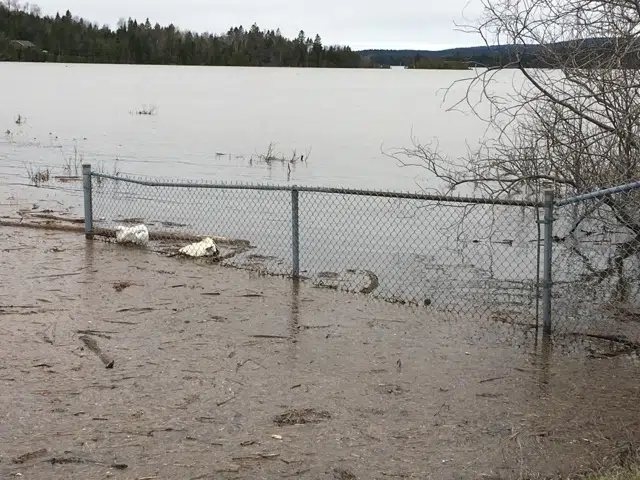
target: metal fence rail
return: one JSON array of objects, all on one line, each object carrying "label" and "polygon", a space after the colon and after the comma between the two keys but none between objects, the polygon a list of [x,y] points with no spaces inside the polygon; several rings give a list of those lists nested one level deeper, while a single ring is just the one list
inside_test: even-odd
[{"label": "metal fence rail", "polygon": [[[588,276],[590,267],[618,259],[609,250],[618,248],[619,237],[608,237],[609,249],[590,243],[578,233],[588,223],[591,229],[611,218],[611,199],[625,196],[629,208],[640,191],[640,183],[555,201],[551,192],[546,192],[543,203],[521,201],[328,188],[159,181],[93,173],[87,165],[84,171],[85,212],[85,234],[112,236],[115,226],[142,223],[150,230],[150,248],[173,255],[184,245],[210,235],[220,247],[220,255],[210,260],[226,265],[270,274],[305,278],[318,287],[366,294],[389,301],[422,306],[442,313],[537,328],[539,319],[546,333],[581,334],[618,337],[640,342],[639,323],[606,317],[612,308],[628,319],[634,315],[629,299],[636,295],[636,276],[615,282],[613,277],[596,281]],[[634,225],[623,226],[633,251],[625,255],[622,266],[632,272],[636,263],[635,239],[640,252],[640,218],[637,232]],[[603,291],[629,286],[618,303],[611,303],[616,297]],[[604,298],[594,301],[593,291],[579,293],[585,284]],[[585,262],[585,256],[599,259],[592,265]]]}]

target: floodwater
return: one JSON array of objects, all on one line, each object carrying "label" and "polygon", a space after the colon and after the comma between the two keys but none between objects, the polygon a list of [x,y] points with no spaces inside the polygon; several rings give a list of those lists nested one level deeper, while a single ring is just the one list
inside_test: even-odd
[{"label": "floodwater", "polygon": [[[442,151],[455,156],[465,154],[466,142],[473,144],[483,135],[483,125],[474,116],[456,112],[445,113],[442,90],[474,72],[446,71],[302,69],[272,68],[225,68],[142,66],[32,64],[4,63],[0,65],[0,130],[4,137],[0,144],[0,178],[25,174],[25,164],[48,165],[59,175],[65,157],[73,157],[76,143],[78,156],[103,171],[196,180],[287,183],[287,165],[276,162],[272,165],[250,161],[251,155],[266,154],[270,142],[274,144],[274,154],[288,157],[294,152],[309,158],[294,165],[289,183],[296,184],[402,190],[417,190],[416,181],[425,175],[420,169],[403,169],[382,154],[381,149],[411,146],[411,132],[425,142],[437,138]],[[451,98],[459,99],[465,88],[457,87]],[[154,115],[137,115],[136,111],[157,109]],[[25,121],[19,126],[15,122],[18,116]]]},{"label": "floodwater", "polygon": [[[440,150],[453,156],[461,155],[484,134],[483,125],[473,114],[444,111],[465,92],[459,84],[443,106],[444,90],[474,72],[449,71],[211,68],[81,65],[2,64],[0,130],[6,131],[0,145],[0,192],[14,198],[33,172],[48,169],[50,178],[33,197],[61,203],[54,210],[67,209],[82,216],[79,182],[61,182],[57,177],[77,174],[81,162],[91,163],[95,171],[198,181],[232,181],[412,191],[436,187],[421,168],[402,168],[381,150],[411,146],[411,134],[427,142],[437,137]],[[487,208],[477,207],[471,214],[458,208],[391,199],[300,194],[300,262],[305,276],[332,275],[347,271],[371,272],[378,277],[376,296],[449,309],[487,303],[486,284],[491,279],[493,290],[510,290],[513,285],[521,286],[507,313],[534,323],[537,256],[537,230],[533,210],[503,209],[498,229]],[[94,182],[94,218],[97,226],[112,227],[129,218],[139,218],[156,231],[166,224],[181,225],[191,234],[213,234],[249,240],[256,250],[233,261],[256,264],[256,258],[269,260],[257,266],[271,273],[291,273],[291,198],[286,192],[209,191],[135,188],[125,183]],[[264,154],[273,141],[275,156],[305,155],[296,163],[258,161],[257,155]],[[140,109],[157,109],[154,115],[136,115]],[[464,215],[467,223],[464,236],[457,231]],[[517,259],[518,268],[510,266],[509,257]],[[500,242],[515,243],[513,249]]]},{"label": "floodwater", "polygon": [[87,242],[77,234],[4,227],[0,231],[0,418],[0,477],[103,479],[247,478],[358,479],[414,478],[424,479],[533,478],[536,474],[566,476],[598,466],[625,462],[640,437],[640,393],[637,356],[591,358],[566,356],[548,344],[539,344],[495,323],[444,322],[430,311],[401,307],[273,278],[177,258],[167,258],[148,251],[97,241]]},{"label": "floodwater", "polygon": [[[442,153],[459,157],[484,134],[484,124],[467,111],[445,111],[464,95],[464,84],[456,84],[445,101],[444,90],[474,72],[443,71],[268,69],[1,63],[0,72],[0,200],[15,218],[14,204],[30,202],[43,209],[82,217],[80,183],[63,178],[79,174],[81,163],[91,163],[94,171],[183,180],[241,182],[415,191],[439,186],[420,167],[402,168],[382,150],[411,146],[411,133],[426,143],[436,138]],[[303,275],[324,286],[358,292],[366,291],[384,299],[430,306],[434,310],[532,326],[539,324],[539,227],[536,209],[478,206],[302,192],[299,197],[300,263]],[[156,234],[165,230],[200,235],[218,235],[249,240],[254,250],[230,259],[227,264],[278,274],[292,273],[291,195],[287,192],[232,190],[151,188],[107,180],[94,183],[94,220],[97,227],[113,227],[130,218],[140,219]],[[623,336],[634,341],[640,338],[640,321],[623,322],[608,313],[593,315],[594,305],[588,295],[585,308],[573,311],[571,303],[556,312],[563,332]],[[580,287],[580,273],[569,268],[576,262],[570,259],[555,262],[554,272],[572,271],[566,280]],[[260,161],[272,142],[274,155],[288,158],[295,151],[297,162]],[[505,72],[491,88],[513,88],[512,72]],[[48,176],[39,188],[28,188],[28,177],[39,172]],[[154,115],[138,115],[140,110],[149,110]]]}]

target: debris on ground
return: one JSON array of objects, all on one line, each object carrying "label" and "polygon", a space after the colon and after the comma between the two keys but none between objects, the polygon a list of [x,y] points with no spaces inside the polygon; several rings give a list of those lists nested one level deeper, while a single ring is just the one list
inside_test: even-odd
[{"label": "debris on ground", "polygon": [[334,468],[333,472],[334,474],[334,478],[337,480],[355,480],[358,478],[352,472],[346,469],[338,468]]},{"label": "debris on ground", "polygon": [[120,225],[115,228],[116,236],[116,243],[129,243],[144,246],[148,244],[149,240],[149,233],[147,227],[143,224],[139,224],[131,227],[127,227]]},{"label": "debris on ground", "polygon": [[96,340],[86,335],[84,335],[78,338],[85,344],[87,348],[97,355],[105,365],[106,369],[112,369],[114,366],[114,360],[109,358],[106,354],[105,355],[102,351],[98,346]]},{"label": "debris on ground", "polygon": [[120,292],[127,288],[131,286],[131,283],[126,281],[120,281],[122,282],[117,282],[113,284],[113,288],[117,291],[115,292]]},{"label": "debris on ground", "polygon": [[315,424],[331,418],[331,414],[326,411],[317,410],[312,408],[302,409],[303,410],[291,409],[286,411],[278,415],[274,418],[274,423],[279,426],[305,424]]},{"label": "debris on ground", "polygon": [[204,237],[201,241],[187,245],[187,246],[180,248],[179,253],[183,255],[196,258],[208,256],[216,256],[219,254],[219,250],[217,246],[211,237]]},{"label": "debris on ground", "polygon": [[41,449],[23,454],[13,459],[13,463],[18,464],[22,464],[28,461],[44,456],[48,452],[46,448],[41,448]]}]

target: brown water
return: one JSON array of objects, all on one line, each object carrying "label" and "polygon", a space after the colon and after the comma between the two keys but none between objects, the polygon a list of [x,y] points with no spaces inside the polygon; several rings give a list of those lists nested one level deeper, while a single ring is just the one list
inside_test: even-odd
[{"label": "brown water", "polygon": [[[371,301],[363,296],[348,296],[225,268],[166,258],[150,252],[99,242],[85,242],[81,235],[5,227],[0,230],[0,404],[0,477],[102,479],[250,478],[359,479],[407,478],[434,479],[523,478],[531,474],[570,474],[604,463],[623,462],[640,433],[638,359],[626,356],[604,359],[565,356],[497,324],[470,324],[464,320],[444,322],[433,313]],[[101,351],[102,359],[87,347],[87,340]]]}]

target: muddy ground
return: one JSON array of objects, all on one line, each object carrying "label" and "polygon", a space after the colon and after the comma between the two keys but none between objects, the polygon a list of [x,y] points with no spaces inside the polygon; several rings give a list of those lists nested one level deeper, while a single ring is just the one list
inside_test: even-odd
[{"label": "muddy ground", "polygon": [[97,241],[87,241],[79,234],[0,226],[0,478],[129,479],[382,479],[405,478],[436,479],[524,478],[528,475],[566,475],[607,463],[623,463],[640,437],[640,363],[634,354],[594,359],[578,348],[572,354],[519,337],[519,330],[499,325],[438,318],[426,309],[412,309],[292,282]]}]

